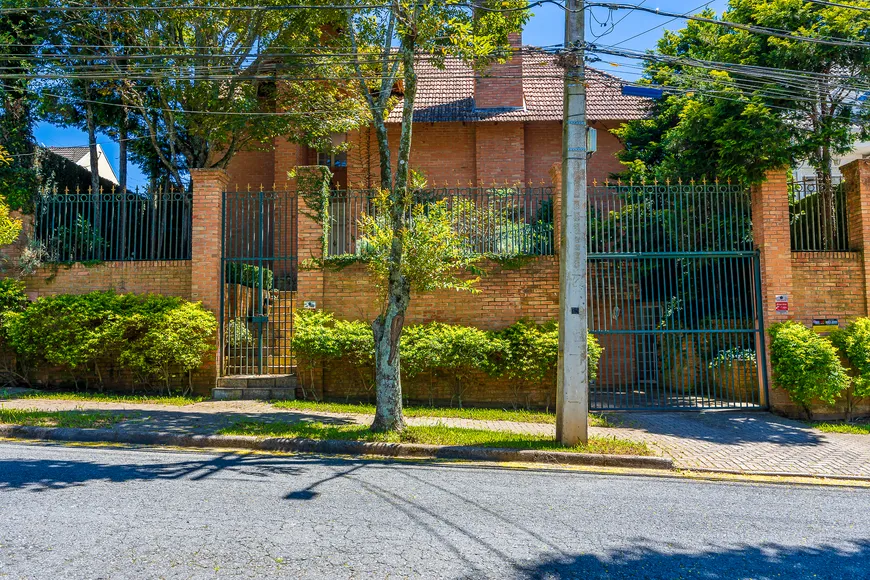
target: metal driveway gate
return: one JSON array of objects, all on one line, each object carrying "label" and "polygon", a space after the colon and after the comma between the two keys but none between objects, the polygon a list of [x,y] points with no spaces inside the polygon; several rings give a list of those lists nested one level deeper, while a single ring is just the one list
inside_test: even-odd
[{"label": "metal driveway gate", "polygon": [[590,405],[593,409],[680,409],[761,407],[766,399],[765,357],[760,302],[760,274],[758,253],[753,249],[749,190],[741,185],[705,184],[681,185],[621,185],[589,188],[589,328],[604,348],[596,380],[592,383]]},{"label": "metal driveway gate", "polygon": [[263,191],[223,193],[221,312],[222,362],[221,375],[284,375],[295,373],[295,364],[291,343],[295,307],[297,270],[297,198],[294,192]]}]

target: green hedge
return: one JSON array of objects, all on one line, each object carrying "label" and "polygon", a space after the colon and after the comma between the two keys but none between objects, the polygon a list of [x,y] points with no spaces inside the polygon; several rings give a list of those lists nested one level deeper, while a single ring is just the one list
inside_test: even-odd
[{"label": "green hedge", "polygon": [[[452,384],[455,397],[460,405],[465,391],[474,373],[481,372],[493,377],[507,377],[519,388],[528,383],[555,382],[558,351],[558,329],[555,323],[539,325],[527,320],[522,320],[501,331],[485,331],[472,327],[435,322],[408,326],[403,331],[400,348],[403,374],[409,378],[427,375],[447,378]],[[369,325],[362,321],[340,321],[327,312],[301,310],[296,313],[292,344],[297,358],[310,369],[339,359],[349,362],[360,374],[367,388],[373,388],[374,350],[373,334]],[[598,364],[603,350],[595,338],[588,335],[590,378],[597,378]]]},{"label": "green hedge", "polygon": [[214,336],[217,326],[214,316],[198,303],[191,303],[179,298],[153,295],[117,294],[113,292],[93,292],[81,295],[61,295],[40,298],[21,310],[8,309],[2,315],[5,339],[24,364],[34,367],[49,366],[66,370],[77,382],[81,377],[88,381],[93,378],[101,386],[105,380],[104,373],[110,368],[130,371],[143,383],[169,389],[176,380],[186,378],[190,387],[189,373],[201,365],[205,356],[214,349]]},{"label": "green hedge", "polygon": [[774,383],[788,392],[791,399],[805,410],[808,416],[812,414],[811,405],[812,401],[818,399],[832,406],[848,387],[851,381],[842,363],[837,349],[829,339],[820,336],[802,324],[790,321],[772,325],[769,330],[771,338],[771,359]]}]

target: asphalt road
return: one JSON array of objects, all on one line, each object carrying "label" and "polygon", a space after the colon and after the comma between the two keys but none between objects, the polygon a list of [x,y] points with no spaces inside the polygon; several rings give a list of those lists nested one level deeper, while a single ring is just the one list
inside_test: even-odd
[{"label": "asphalt road", "polygon": [[488,467],[331,459],[308,456],[268,456],[52,446],[4,443],[0,445],[0,578],[92,579],[101,578],[531,578],[870,579],[870,490],[738,483],[718,483],[650,477]]}]

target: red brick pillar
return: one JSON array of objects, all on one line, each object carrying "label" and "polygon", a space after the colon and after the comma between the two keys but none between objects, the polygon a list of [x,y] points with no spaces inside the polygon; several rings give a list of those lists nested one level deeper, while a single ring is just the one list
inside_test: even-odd
[{"label": "red brick pillar", "polygon": [[294,172],[297,182],[298,196],[298,211],[297,240],[299,268],[297,288],[297,300],[299,305],[305,307],[305,302],[315,302],[317,308],[322,308],[324,288],[324,273],[318,262],[326,256],[327,244],[326,232],[323,221],[328,221],[328,203],[323,207],[319,208],[321,196],[328,194],[331,175],[327,167],[319,166],[303,166],[296,168]]},{"label": "red brick pillar", "polygon": [[[862,252],[861,258],[863,266],[863,289],[865,301],[865,315],[870,314],[870,285],[867,280],[870,275],[870,159],[858,159],[842,167],[841,172],[844,177],[846,192],[846,208],[848,219],[848,229],[850,250]],[[852,280],[849,284],[857,284],[859,281]]]},{"label": "red brick pillar", "polygon": [[561,245],[561,205],[562,201],[561,196],[561,184],[562,176],[561,169],[562,165],[561,162],[557,162],[550,168],[549,172],[553,185],[553,195],[552,199],[553,209],[554,239],[554,246],[555,252],[558,256]]},{"label": "red brick pillar", "polygon": [[[223,194],[228,183],[228,174],[222,169],[193,169],[191,175],[193,189],[192,218],[191,281],[191,297],[193,301],[199,301],[219,319],[220,315],[221,253],[221,243],[223,200]],[[195,379],[199,386],[213,386],[218,376],[218,367],[213,360],[206,362],[196,374]],[[219,361],[220,341],[216,335],[217,355]]]},{"label": "red brick pillar", "polygon": [[[788,190],[788,178],[785,170],[769,171],[765,182],[752,187],[751,203],[753,238],[760,255],[761,283],[761,304],[760,309],[767,327],[774,323],[793,318],[793,312],[776,311],[776,297],[785,294],[788,298],[790,311],[794,311],[794,304]],[[790,406],[788,395],[783,391],[771,389],[770,407]],[[768,377],[772,377],[769,353],[770,338],[765,331],[768,358],[767,369]]]}]

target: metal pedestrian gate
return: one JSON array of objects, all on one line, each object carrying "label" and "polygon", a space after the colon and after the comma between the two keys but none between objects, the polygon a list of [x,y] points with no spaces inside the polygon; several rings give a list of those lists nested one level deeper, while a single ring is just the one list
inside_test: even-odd
[{"label": "metal pedestrian gate", "polygon": [[294,192],[262,191],[228,191],[223,194],[221,308],[220,328],[222,345],[221,375],[284,375],[295,373],[295,363],[291,345],[296,294],[297,268],[297,198]]},{"label": "metal pedestrian gate", "polygon": [[736,184],[675,184],[597,186],[589,188],[589,328],[604,349],[590,393],[590,408],[601,410],[640,409],[756,408],[764,406],[767,398],[758,252],[753,248],[749,189]]}]

